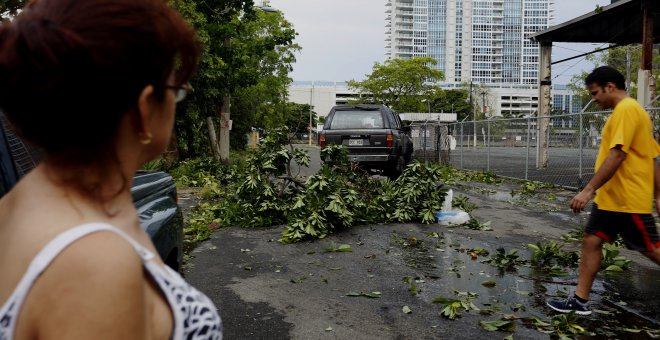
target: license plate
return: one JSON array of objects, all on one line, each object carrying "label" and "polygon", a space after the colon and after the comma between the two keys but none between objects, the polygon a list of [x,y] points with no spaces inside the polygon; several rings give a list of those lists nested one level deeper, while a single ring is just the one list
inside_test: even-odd
[{"label": "license plate", "polygon": [[351,146],[362,146],[363,144],[363,140],[361,139],[349,139],[348,141],[348,145]]}]

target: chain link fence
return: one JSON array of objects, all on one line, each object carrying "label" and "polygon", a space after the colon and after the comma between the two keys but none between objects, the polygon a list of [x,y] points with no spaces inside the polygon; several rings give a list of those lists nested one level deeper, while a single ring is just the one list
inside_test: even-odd
[{"label": "chain link fence", "polygon": [[[415,149],[415,158],[424,161],[431,161],[443,164],[450,164],[459,169],[479,171],[489,171],[499,176],[528,180],[547,182],[572,189],[582,188],[594,176],[594,166],[601,139],[602,129],[611,111],[596,111],[582,113],[522,118],[498,119],[452,123],[426,122],[412,123],[411,132]],[[656,140],[660,137],[660,108],[647,109],[651,117]],[[545,132],[545,138],[538,138],[540,130]]]}]

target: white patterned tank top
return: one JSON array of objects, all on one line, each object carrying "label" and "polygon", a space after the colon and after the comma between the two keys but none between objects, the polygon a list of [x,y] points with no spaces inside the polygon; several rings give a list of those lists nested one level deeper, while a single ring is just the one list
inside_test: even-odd
[{"label": "white patterned tank top", "polygon": [[191,286],[176,272],[167,266],[163,267],[153,261],[154,254],[142,246],[128,235],[112,225],[101,223],[94,223],[81,225],[66,231],[53,239],[34,258],[9,299],[0,308],[0,340],[13,340],[16,323],[22,305],[34,282],[60,252],[77,240],[91,233],[102,231],[109,231],[114,232],[126,239],[134,248],[141,258],[143,266],[159,287],[165,296],[173,314],[174,324],[171,338],[176,340],[183,339],[222,339],[222,323],[217,309],[208,297]]}]

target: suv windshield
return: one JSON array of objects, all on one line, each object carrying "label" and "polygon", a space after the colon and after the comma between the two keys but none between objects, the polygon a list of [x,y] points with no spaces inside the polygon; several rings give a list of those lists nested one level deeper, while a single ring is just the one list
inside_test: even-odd
[{"label": "suv windshield", "polygon": [[382,128],[384,127],[382,115],[380,111],[371,111],[358,110],[354,111],[336,111],[332,119],[330,129],[361,129]]}]

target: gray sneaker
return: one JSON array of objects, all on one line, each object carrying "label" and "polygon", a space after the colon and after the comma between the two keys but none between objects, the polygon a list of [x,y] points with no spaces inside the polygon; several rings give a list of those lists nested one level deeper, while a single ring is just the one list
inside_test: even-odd
[{"label": "gray sneaker", "polygon": [[587,303],[581,303],[573,296],[570,297],[565,299],[559,300],[550,300],[545,303],[554,310],[563,313],[569,313],[572,311],[579,315],[589,315],[593,312],[588,308]]}]

